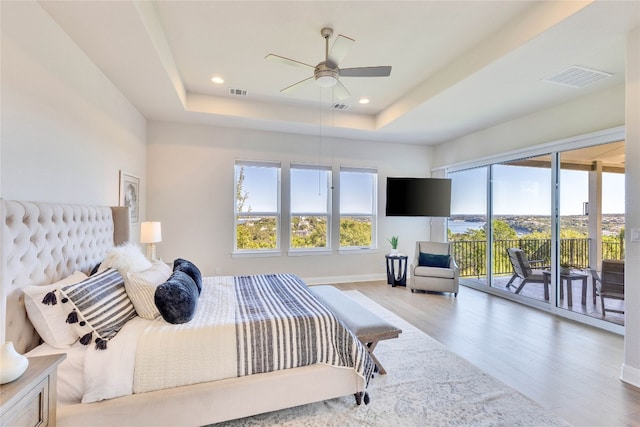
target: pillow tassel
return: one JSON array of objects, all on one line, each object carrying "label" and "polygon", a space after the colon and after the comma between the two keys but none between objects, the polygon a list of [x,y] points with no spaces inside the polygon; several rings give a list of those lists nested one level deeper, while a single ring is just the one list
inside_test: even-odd
[{"label": "pillow tassel", "polygon": [[66,323],[67,323],[71,324],[78,323],[78,315],[76,311],[75,310],[71,312],[70,312],[68,316],[67,315]]},{"label": "pillow tassel", "polygon": [[84,345],[88,345],[91,341],[92,337],[92,332],[90,332],[81,337],[80,339],[80,343]]},{"label": "pillow tassel", "polygon": [[106,350],[107,348],[107,340],[105,340],[101,338],[97,338],[95,341],[95,346],[96,350]]},{"label": "pillow tassel", "polygon": [[55,294],[55,289],[54,291],[48,292],[45,296],[42,301],[43,304],[48,305],[56,305],[57,303],[57,298]]}]

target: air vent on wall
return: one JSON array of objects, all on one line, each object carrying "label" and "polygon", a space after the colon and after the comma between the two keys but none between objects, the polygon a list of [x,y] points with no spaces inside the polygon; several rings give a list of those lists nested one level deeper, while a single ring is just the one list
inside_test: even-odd
[{"label": "air vent on wall", "polygon": [[336,103],[332,105],[331,109],[338,110],[345,110],[350,108],[350,105],[341,103]]},{"label": "air vent on wall", "polygon": [[576,88],[580,88],[585,87],[602,79],[613,76],[613,74],[601,71],[594,70],[578,66],[572,66],[560,72],[543,79],[543,81],[559,84],[565,86]]},{"label": "air vent on wall", "polygon": [[238,96],[247,96],[247,92],[246,90],[230,88],[229,90],[229,94],[231,95]]}]

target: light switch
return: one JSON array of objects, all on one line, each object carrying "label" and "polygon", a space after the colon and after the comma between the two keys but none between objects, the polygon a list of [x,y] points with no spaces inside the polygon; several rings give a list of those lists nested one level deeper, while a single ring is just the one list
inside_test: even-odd
[{"label": "light switch", "polygon": [[640,229],[636,228],[632,228],[631,231],[631,241],[636,242],[640,242]]}]

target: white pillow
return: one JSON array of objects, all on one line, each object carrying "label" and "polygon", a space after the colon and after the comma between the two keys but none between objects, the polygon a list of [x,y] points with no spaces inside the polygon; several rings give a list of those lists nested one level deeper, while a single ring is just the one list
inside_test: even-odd
[{"label": "white pillow", "polygon": [[153,320],[161,314],[156,306],[154,297],[157,286],[165,282],[172,275],[172,270],[170,266],[161,261],[154,261],[152,267],[142,272],[129,272],[125,277],[125,288],[139,316],[146,319]]},{"label": "white pillow", "polygon": [[52,305],[45,305],[43,302],[44,297],[50,292],[54,292],[63,286],[81,282],[87,278],[86,274],[77,271],[68,277],[50,285],[34,286],[28,286],[24,288],[24,300],[27,313],[30,320],[36,330],[44,342],[55,348],[68,348],[78,340],[78,335],[72,326],[66,323],[67,312],[63,309],[59,301]]},{"label": "white pillow", "polygon": [[152,264],[141,251],[140,247],[132,243],[125,243],[125,244],[111,248],[107,253],[104,260],[99,268],[99,273],[109,268],[118,270],[124,278],[128,272],[139,272],[151,268]]}]

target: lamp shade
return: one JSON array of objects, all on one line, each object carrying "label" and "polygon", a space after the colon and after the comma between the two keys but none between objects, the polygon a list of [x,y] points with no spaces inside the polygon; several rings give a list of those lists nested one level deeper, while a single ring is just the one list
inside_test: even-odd
[{"label": "lamp shade", "polygon": [[161,222],[142,222],[141,224],[140,239],[141,243],[153,243],[162,241],[161,228]]}]

